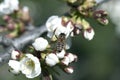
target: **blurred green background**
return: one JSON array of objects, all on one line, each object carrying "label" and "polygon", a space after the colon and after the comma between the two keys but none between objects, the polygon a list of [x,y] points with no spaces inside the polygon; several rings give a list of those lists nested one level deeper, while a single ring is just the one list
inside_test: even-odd
[{"label": "blurred green background", "polygon": [[[70,50],[70,52],[71,52],[78,55],[78,62],[72,64],[72,65],[74,68],[74,73],[72,74],[67,74],[58,69],[60,73],[60,76],[56,76],[55,79],[56,80],[120,80],[120,42],[120,38],[117,37],[115,33],[115,26],[110,20],[110,24],[106,26],[101,26],[96,23],[97,22],[91,21],[93,27],[95,31],[95,36],[93,40],[89,41],[83,38],[82,35],[72,38],[72,46]],[[25,5],[29,7],[31,15],[34,21],[34,24],[37,26],[41,25],[45,23],[49,16],[54,15],[61,15],[65,13],[65,12],[69,10],[68,6],[63,2],[59,0],[20,0],[20,4],[21,6]],[[34,79],[28,79],[23,75],[15,76],[11,73],[8,72],[8,68],[9,68],[7,64],[6,64],[1,67],[0,68],[0,80],[39,80],[39,77],[38,77]]]}]

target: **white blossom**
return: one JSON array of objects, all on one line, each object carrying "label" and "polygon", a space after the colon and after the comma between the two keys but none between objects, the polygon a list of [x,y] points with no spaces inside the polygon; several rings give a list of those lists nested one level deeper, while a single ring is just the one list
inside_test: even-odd
[{"label": "white blossom", "polygon": [[71,22],[68,22],[66,26],[65,27],[62,23],[62,17],[55,16],[51,16],[50,19],[49,17],[46,23],[46,26],[48,31],[48,35],[47,33],[48,37],[52,38],[51,37],[54,35],[58,36],[57,37],[62,33],[64,33],[66,35],[66,39],[68,37],[70,33],[73,29],[74,28]]},{"label": "white blossom", "polygon": [[53,16],[49,17],[46,23],[47,30],[50,32],[54,32],[54,31],[58,26],[60,24],[61,18],[55,15],[56,16]]},{"label": "white blossom", "polygon": [[84,30],[83,35],[85,39],[92,40],[95,34],[94,30],[91,28],[89,29]]},{"label": "white blossom", "polygon": [[22,58],[21,59],[20,61],[13,60],[9,60],[9,61],[8,65],[12,68],[11,69],[10,71],[15,74],[19,74],[17,73],[21,72],[24,74],[26,74],[24,75],[28,78],[34,78],[38,76],[39,74],[40,76],[41,70],[39,59],[31,54],[24,54],[26,55]]},{"label": "white blossom", "polygon": [[62,58],[64,57],[65,53],[66,53],[64,49],[59,53],[56,53],[57,57],[61,59]]},{"label": "white blossom", "polygon": [[0,14],[9,14],[13,12],[14,11],[19,9],[19,1],[17,0],[3,0],[5,1],[1,3],[0,6]]},{"label": "white blossom", "polygon": [[32,44],[34,48],[38,51],[43,51],[47,48],[48,44],[48,41],[45,39],[41,37],[34,40],[36,41]]},{"label": "white blossom", "polygon": [[45,59],[46,64],[50,66],[52,66],[56,65],[59,61],[58,57],[53,53],[51,53],[47,55]]},{"label": "white blossom", "polygon": [[14,73],[15,74],[21,73],[20,72],[20,62],[19,62],[15,60],[9,60],[8,65],[11,67],[10,72]]},{"label": "white blossom", "polygon": [[39,74],[40,76],[41,70],[40,63],[38,58],[33,56],[32,54],[26,54],[26,58],[25,56],[20,62],[20,64],[21,68],[20,68],[22,73],[26,75],[27,78],[33,78],[38,76]]},{"label": "white blossom", "polygon": [[11,58],[13,59],[17,59],[20,54],[18,51],[13,50],[11,54]]},{"label": "white blossom", "polygon": [[[71,22],[69,22],[68,21],[67,26],[63,26],[62,24],[59,25],[55,31],[55,35],[58,37],[61,33],[64,33],[66,35],[66,39],[68,37],[70,33],[73,29],[73,26]],[[61,20],[62,22],[62,19]]]}]

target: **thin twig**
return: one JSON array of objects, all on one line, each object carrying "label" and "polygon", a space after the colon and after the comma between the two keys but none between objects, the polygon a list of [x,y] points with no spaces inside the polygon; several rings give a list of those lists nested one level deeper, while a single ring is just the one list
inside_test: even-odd
[{"label": "thin twig", "polygon": [[34,41],[34,39],[40,36],[44,33],[48,31],[47,30],[45,26],[46,25],[42,25],[42,26],[34,28],[35,29],[25,32],[25,34],[24,34],[20,37],[13,40],[5,37],[3,36],[0,37],[0,44],[5,45],[3,46],[7,46],[7,50],[6,48],[4,53],[0,53],[0,66],[1,66],[7,62],[8,62],[8,61],[10,58],[10,54],[13,49],[16,49],[21,50],[28,44]]}]

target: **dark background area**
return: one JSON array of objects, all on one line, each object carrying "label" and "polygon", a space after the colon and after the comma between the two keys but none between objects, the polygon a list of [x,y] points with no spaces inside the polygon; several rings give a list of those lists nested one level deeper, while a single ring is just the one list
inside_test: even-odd
[{"label": "dark background area", "polygon": [[[105,26],[98,25],[96,22],[92,21],[91,20],[91,25],[92,25],[95,31],[95,35],[93,40],[89,41],[83,38],[82,35],[77,36],[73,38],[72,39],[72,46],[70,50],[69,51],[73,53],[78,55],[78,62],[72,64],[72,65],[74,68],[74,73],[72,74],[67,74],[63,72],[61,71],[63,70],[58,69],[60,73],[60,76],[56,75],[55,78],[55,80],[120,80],[120,42],[120,38],[117,37],[115,31],[115,25],[110,21],[109,25]],[[48,18],[49,17],[53,15],[59,15],[59,16],[63,14],[69,10],[69,8],[63,1],[57,0],[20,0],[20,4],[21,6],[25,5],[29,7],[31,15],[34,21],[34,25],[39,26],[45,23]],[[8,68],[8,64],[6,64],[1,67],[0,68],[0,80],[39,80],[39,77],[38,77],[34,79],[28,79],[23,75],[14,76],[13,74],[8,72],[9,66]],[[0,51],[2,51],[1,49]]]}]

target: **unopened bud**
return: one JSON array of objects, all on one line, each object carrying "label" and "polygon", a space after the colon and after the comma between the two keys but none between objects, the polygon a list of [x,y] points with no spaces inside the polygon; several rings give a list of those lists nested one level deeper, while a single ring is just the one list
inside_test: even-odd
[{"label": "unopened bud", "polygon": [[3,17],[3,21],[4,20],[7,22],[11,19],[10,16],[6,15]]},{"label": "unopened bud", "polygon": [[75,59],[73,54],[72,53],[68,53],[67,56],[69,59],[69,61],[70,63],[74,61],[74,59]]},{"label": "unopened bud", "polygon": [[73,55],[74,56],[74,60],[76,63],[78,59],[77,55]]},{"label": "unopened bud", "polygon": [[11,58],[13,59],[17,59],[20,58],[20,53],[18,51],[14,50],[13,50],[11,54]]},{"label": "unopened bud", "polygon": [[8,23],[7,27],[9,31],[10,29],[11,31],[15,29],[15,24],[13,23]]},{"label": "unopened bud", "polygon": [[64,69],[65,71],[66,72],[70,74],[72,74],[74,71],[73,67],[68,67]]},{"label": "unopened bud", "polygon": [[102,10],[97,10],[99,11],[96,11],[93,13],[93,17],[100,23],[104,25],[107,25],[109,22],[107,18],[107,14],[108,14],[106,11]]},{"label": "unopened bud", "polygon": [[66,55],[62,61],[61,59],[61,63],[66,66],[70,65],[69,64],[69,59]]},{"label": "unopened bud", "polygon": [[89,29],[84,30],[83,35],[85,39],[92,40],[95,34],[94,30],[91,28],[87,28]]},{"label": "unopened bud", "polygon": [[107,25],[109,23],[108,19],[104,18],[98,18],[98,20],[97,18],[98,22],[104,25]]}]

